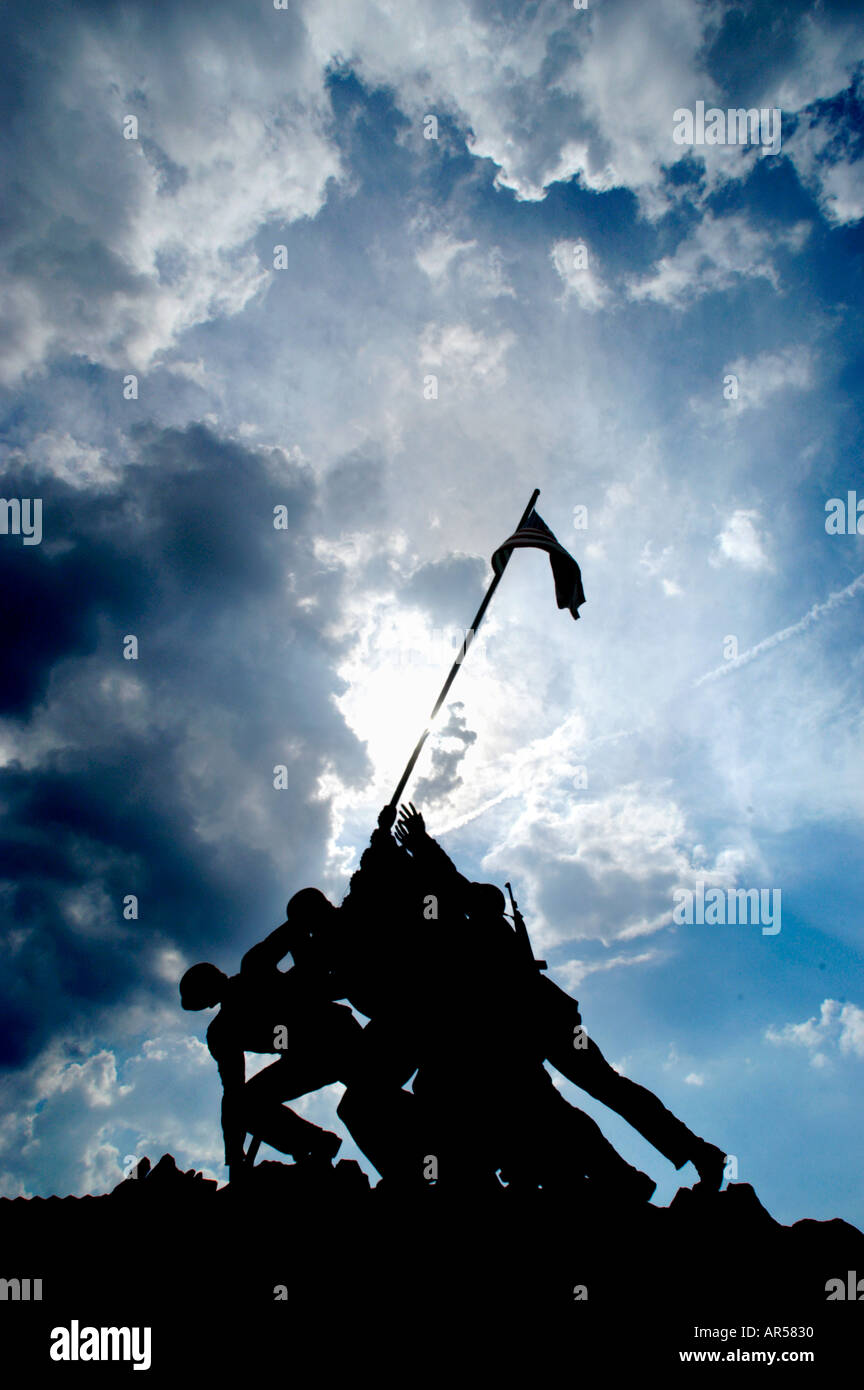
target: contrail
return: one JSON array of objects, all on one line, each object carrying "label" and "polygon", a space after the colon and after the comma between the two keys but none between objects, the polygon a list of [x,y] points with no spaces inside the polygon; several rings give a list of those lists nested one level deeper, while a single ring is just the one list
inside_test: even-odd
[{"label": "contrail", "polygon": [[[463,828],[505,800],[523,795],[526,786],[530,779],[526,776],[518,776],[516,772],[530,773],[532,768],[547,762],[546,751],[562,734],[566,739],[566,729],[574,721],[572,716],[564,720],[552,733],[534,741],[511,761],[520,766],[508,773],[509,783],[501,792],[464,813],[460,814],[445,825],[439,828],[437,833],[443,834]],[[633,736],[636,730],[620,730],[612,733],[599,735],[592,739],[581,741],[576,745],[588,751],[603,744],[616,742]],[[551,774],[549,780],[555,780]]]},{"label": "contrail", "polygon": [[701,676],[693,683],[695,687],[727,675],[732,671],[750,662],[767,651],[805,631],[826,614],[853,596],[864,587],[864,572],[843,589],[832,593],[824,602],[816,604],[797,622],[773,634],[735,658],[726,662]]}]

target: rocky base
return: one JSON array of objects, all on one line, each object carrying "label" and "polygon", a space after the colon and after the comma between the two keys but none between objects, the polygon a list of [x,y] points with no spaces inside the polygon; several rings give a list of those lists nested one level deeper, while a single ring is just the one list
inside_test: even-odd
[{"label": "rocky base", "polygon": [[151,1326],[152,1376],[167,1386],[187,1374],[222,1376],[230,1366],[269,1375],[307,1362],[325,1378],[363,1370],[379,1378],[394,1357],[399,1381],[422,1379],[433,1367],[508,1371],[533,1362],[540,1384],[552,1377],[537,1369],[547,1356],[566,1357],[574,1375],[588,1363],[607,1374],[648,1365],[674,1374],[682,1352],[711,1352],[747,1361],[753,1353],[812,1354],[821,1376],[858,1348],[864,1328],[864,1235],[842,1220],[777,1224],[746,1183],[712,1194],[682,1188],[668,1208],[611,1209],[593,1199],[587,1185],[570,1193],[497,1189],[468,1201],[436,1185],[409,1194],[370,1185],[357,1163],[342,1161],[332,1168],[264,1162],[252,1169],[243,1185],[222,1188],[194,1173],[181,1173],[169,1155],[103,1197],[0,1200],[1,1279],[30,1280],[30,1300],[0,1302],[5,1349],[53,1378],[131,1374],[131,1365],[56,1363],[48,1357],[53,1327]]}]

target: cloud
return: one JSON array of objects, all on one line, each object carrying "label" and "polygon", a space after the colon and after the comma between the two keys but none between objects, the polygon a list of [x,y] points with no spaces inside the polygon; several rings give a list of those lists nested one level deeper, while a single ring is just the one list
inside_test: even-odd
[{"label": "cloud", "polygon": [[629,967],[638,967],[664,960],[664,954],[658,950],[653,949],[630,955],[618,954],[607,959],[588,961],[572,959],[554,967],[555,972],[564,982],[566,988],[569,992],[577,989],[588,976],[594,973]]},{"label": "cloud", "polygon": [[[187,8],[169,18],[138,6],[97,15],[61,4],[37,25],[16,5],[7,6],[3,39],[11,65],[28,78],[10,85],[4,129],[13,194],[0,245],[0,290],[5,328],[0,344],[2,379],[13,385],[54,358],[74,355],[117,372],[146,372],[159,362],[195,377],[189,360],[172,356],[195,327],[239,315],[274,288],[273,249],[290,229],[316,217],[336,192],[356,189],[344,156],[355,131],[340,127],[332,90],[346,70],[391,97],[400,116],[400,137],[413,153],[438,142],[423,140],[422,124],[431,107],[445,125],[440,148],[468,148],[477,162],[493,161],[497,186],[524,201],[543,200],[551,186],[578,178],[582,188],[599,194],[618,188],[633,190],[643,214],[655,219],[687,196],[700,205],[713,188],[747,177],[756,159],[718,147],[684,150],[672,142],[673,109],[717,94],[704,60],[722,17],[696,0],[656,0],[651,9],[617,0],[581,12],[559,4],[541,4],[528,20],[492,6],[405,0],[398,12],[339,0],[309,1],[286,10],[241,11],[229,3]],[[794,21],[786,66],[773,77],[791,110],[803,112],[787,150],[833,223],[861,216],[859,159],[848,140],[853,115],[839,99],[862,52],[860,29],[824,14]],[[631,283],[631,296],[676,306],[749,277],[778,282],[767,233],[749,229],[742,214],[717,219],[709,212],[687,240],[652,273]],[[479,297],[512,296],[496,247],[440,229],[416,257],[431,281],[442,285],[452,272]],[[593,268],[580,278],[566,275],[567,290],[590,312],[605,303],[609,294]],[[703,165],[704,186],[673,183],[666,172],[686,159]],[[775,235],[777,245],[799,246],[802,232]],[[137,139],[123,138],[128,116],[138,121]]]},{"label": "cloud", "polygon": [[[492,245],[482,245],[476,238],[462,242],[448,230],[438,230],[422,242],[415,254],[416,263],[434,287],[443,294],[454,289],[473,300],[480,301],[505,297],[515,297],[515,291],[506,278],[502,253],[499,247]],[[422,222],[419,229],[422,236],[424,230]]]},{"label": "cloud", "polygon": [[419,347],[419,358],[423,368],[432,368],[443,374],[447,387],[462,394],[470,393],[478,386],[500,386],[506,378],[505,355],[515,342],[515,337],[509,330],[498,334],[485,334],[466,323],[435,324],[430,322],[422,332]]},{"label": "cloud", "polygon": [[433,281],[444,279],[452,262],[458,255],[475,247],[477,243],[473,240],[461,242],[443,232],[436,235],[421,249],[417,252],[416,259],[422,271]]},{"label": "cloud", "polygon": [[[706,430],[716,429],[718,423],[730,424],[746,412],[767,408],[778,393],[787,392],[796,394],[813,389],[816,355],[813,349],[801,344],[773,352],[765,352],[750,358],[739,356],[728,362],[722,369],[722,393],[715,388],[710,400],[702,396],[691,397],[688,403]],[[735,382],[728,382],[731,375]]]},{"label": "cloud", "polygon": [[[815,820],[855,833],[862,815],[852,549],[806,532],[827,601],[793,626],[809,487],[856,456],[843,394],[855,364],[855,272],[848,238],[831,230],[856,212],[857,154],[848,73],[859,40],[827,1],[813,25],[683,0],[606,0],[581,13],[562,3],[300,1],[288,11],[230,5],[98,8],[59,1],[33,18],[13,2],[2,13],[8,73],[0,138],[13,178],[0,235],[10,309],[2,350],[21,391],[7,411],[8,495],[43,490],[46,537],[37,549],[0,537],[4,653],[0,747],[3,1059],[22,1076],[56,1046],[50,1096],[4,1092],[16,1137],[4,1155],[13,1180],[45,1191],[105,1185],[139,1141],[219,1165],[216,1069],[182,1050],[175,981],[186,962],[211,956],[228,969],[275,923],[292,888],[319,882],[335,900],[420,730],[489,574],[487,557],[509,532],[536,482],[543,513],[564,542],[574,503],[589,505],[590,531],[574,538],[590,598],[579,625],[554,611],[547,558],[519,554],[459,677],[460,714],[446,743],[430,741],[414,785],[437,800],[431,825],[470,876],[513,880],[536,935],[623,1000],[670,951],[685,958],[693,942],[670,928],[673,888],[705,879],[733,887],[747,866],[807,853]],[[697,99],[747,105],[783,92],[783,155],[674,146],[672,111]],[[787,648],[798,698],[790,708],[784,661],[767,663],[762,680],[687,692],[729,629],[775,634],[720,669],[724,675],[842,607],[811,650]],[[691,399],[704,372],[742,371],[733,431],[706,424],[694,464]],[[142,362],[139,401],[122,401],[118,375]],[[590,248],[582,280],[566,257],[578,237]],[[124,112],[139,115],[139,142],[121,140]],[[139,662],[122,660],[122,636],[139,636]],[[422,399],[425,372],[440,375],[438,400]],[[439,140],[423,140],[422,116],[438,114]],[[274,243],[288,245],[288,268],[271,269]],[[288,767],[289,790],[274,790],[273,765]],[[121,904],[134,891],[140,918],[126,921]],[[287,530],[272,528],[274,504],[287,506]],[[661,1007],[674,999],[656,971]]]},{"label": "cloud", "polygon": [[864,1058],[864,1011],[851,1003],[841,1003],[832,999],[825,999],[821,1005],[818,1020],[815,1016],[799,1024],[787,1024],[779,1029],[772,1026],[765,1030],[765,1039],[775,1045],[803,1047],[811,1053],[810,1064],[818,1068],[826,1066],[832,1052]]},{"label": "cloud", "polygon": [[[747,179],[760,156],[756,150],[713,146],[684,149],[672,140],[674,110],[699,99],[727,104],[710,58],[714,43],[722,44],[726,65],[735,69],[735,47],[723,43],[727,12],[692,0],[656,0],[650,8],[624,0],[609,0],[581,11],[556,3],[538,5],[528,20],[499,5],[474,3],[467,12],[460,0],[448,0],[430,9],[416,0],[404,0],[396,14],[349,3],[308,4],[305,16],[311,50],[323,67],[337,51],[370,84],[391,88],[411,124],[405,142],[422,145],[422,120],[430,112],[453,122],[475,159],[493,162],[496,188],[512,191],[519,201],[541,201],[554,184],[574,179],[596,194],[622,187],[634,191],[644,216],[656,220],[682,197],[667,171],[683,162],[698,166],[702,183],[689,185],[688,194],[702,200],[722,186]],[[728,93],[729,103],[782,106],[787,129],[791,113],[844,91],[863,52],[860,25],[827,11],[791,17],[779,45],[773,32],[749,67],[762,65],[755,78],[747,65]],[[759,28],[759,15],[747,15],[751,27]]]},{"label": "cloud", "polygon": [[609,301],[610,295],[608,288],[603,282],[585,244],[581,242],[567,240],[556,242],[552,248],[551,257],[556,270],[565,285],[565,297],[574,296],[583,310],[593,312],[601,308]]},{"label": "cloud", "polygon": [[860,68],[855,74],[850,84],[846,86],[844,68],[862,57],[860,35],[849,34],[850,52],[841,56],[842,62],[830,77],[827,73],[815,89],[821,99],[811,101],[800,110],[794,131],[787,141],[787,152],[793,160],[801,180],[814,194],[827,221],[835,227],[856,223],[864,216],[864,143],[861,138],[862,78]]},{"label": "cloud", "polygon": [[121,469],[116,460],[108,457],[105,449],[80,443],[67,431],[46,430],[35,434],[29,441],[26,453],[14,449],[9,452],[7,467],[31,474],[35,483],[53,478],[61,481],[76,489],[110,487],[118,481]]},{"label": "cloud", "polygon": [[770,569],[771,565],[765,546],[765,537],[758,527],[760,519],[758,511],[745,509],[736,509],[715,539],[717,548],[709,558],[709,564],[718,565],[728,562],[739,565],[746,570],[759,571]]},{"label": "cloud", "polygon": [[663,547],[659,554],[655,551],[654,541],[647,541],[644,546],[639,558],[639,565],[653,578],[658,578],[665,597],[678,597],[682,595],[683,589],[677,581],[662,571],[678,563],[675,558],[675,547],[671,545]]},{"label": "cloud", "polygon": [[743,214],[732,214],[721,218],[707,211],[670,255],[662,257],[652,272],[640,279],[630,280],[629,296],[636,301],[650,300],[680,311],[702,296],[727,290],[740,281],[763,278],[777,291],[781,286],[772,254],[779,249],[800,250],[810,230],[805,222],[778,231],[756,226]]},{"label": "cloud", "polygon": [[[569,941],[590,939],[608,943],[630,941],[662,931],[672,925],[673,890],[710,875],[714,883],[732,883],[737,867],[734,855],[717,859],[710,870],[694,858],[685,818],[679,806],[661,790],[633,784],[583,799],[568,792],[559,761],[547,764],[546,781],[527,778],[509,788],[520,800],[505,837],[484,856],[484,867],[524,884],[543,949]],[[611,961],[616,964],[640,959],[617,954]]]},{"label": "cloud", "polygon": [[814,358],[813,350],[803,345],[796,345],[776,353],[766,352],[752,359],[741,357],[734,359],[725,370],[737,376],[739,394],[737,400],[729,403],[733,410],[741,411],[761,407],[776,393],[792,388],[799,391],[806,390],[812,386]]},{"label": "cloud", "polygon": [[126,1175],[128,1157],[148,1155],[153,1161],[171,1148],[181,1168],[192,1166],[220,1178],[222,1157],[218,1118],[218,1075],[205,1044],[176,1030],[145,1041],[139,1050],[121,1062],[115,1050],[94,1045],[92,1037],[55,1042],[44,1049],[27,1067],[0,1080],[5,1119],[0,1130],[0,1191],[7,1196],[57,1191],[79,1195],[109,1191]]},{"label": "cloud", "polygon": [[[181,963],[264,933],[293,881],[299,889],[324,861],[329,813],[318,792],[321,775],[334,766],[348,785],[365,774],[365,751],[344,724],[335,701],[345,688],[335,670],[349,642],[328,636],[309,614],[339,609],[344,572],[315,562],[314,543],[320,499],[311,474],[279,451],[248,448],[199,426],[183,430],[146,427],[134,433],[120,478],[82,488],[56,476],[43,480],[45,539],[40,548],[0,548],[0,578],[7,596],[0,619],[0,638],[19,658],[4,664],[0,693],[4,755],[0,778],[7,827],[0,843],[0,878],[10,935],[0,959],[0,996],[6,1015],[3,1061],[20,1064],[54,1034],[59,1016],[80,1020],[144,987],[171,999]],[[274,790],[275,766],[289,768],[290,793]],[[138,660],[124,660],[124,637],[138,636]],[[124,918],[123,904],[130,893],[138,899],[138,918]],[[273,527],[276,506],[285,507],[287,530]]]},{"label": "cloud", "polygon": [[337,460],[328,470],[323,483],[324,502],[328,527],[346,532],[367,531],[380,527],[386,519],[386,510],[384,484],[384,462],[380,456],[367,448],[353,450],[350,454]]},{"label": "cloud", "polygon": [[[7,224],[0,287],[7,311],[0,363],[4,379],[11,383],[55,353],[75,354],[117,370],[145,371],[193,325],[238,313],[271,282],[273,258],[263,260],[251,242],[262,224],[314,217],[324,202],[328,181],[341,178],[340,156],[326,129],[332,114],[320,71],[309,66],[300,15],[256,17],[217,6],[205,16],[192,10],[167,18],[139,9],[94,20],[59,6],[46,27],[25,25],[31,81],[16,88],[16,142],[7,149],[19,193],[16,216]],[[293,34],[294,44],[267,48],[267,34],[281,17],[283,39]],[[137,139],[124,139],[124,123],[130,114],[139,122]],[[49,59],[59,44],[65,56],[61,70]]]},{"label": "cloud", "polygon": [[464,624],[476,609],[482,596],[488,568],[485,562],[476,556],[450,554],[439,560],[430,561],[417,567],[403,585],[400,595],[404,602],[420,605],[429,613],[435,623],[458,629],[464,635]]},{"label": "cloud", "polygon": [[65,1062],[42,1074],[37,1087],[37,1094],[40,1102],[53,1094],[79,1090],[89,1107],[108,1107],[115,1097],[123,1094],[128,1088],[118,1087],[115,1057],[110,1051],[104,1049],[89,1057],[84,1063]]},{"label": "cloud", "polygon": [[466,751],[477,739],[477,734],[468,729],[464,713],[464,704],[455,701],[448,709],[449,716],[446,722],[435,734],[430,771],[426,776],[419,780],[413,795],[420,803],[431,803],[450,794],[461,782],[459,768]]}]

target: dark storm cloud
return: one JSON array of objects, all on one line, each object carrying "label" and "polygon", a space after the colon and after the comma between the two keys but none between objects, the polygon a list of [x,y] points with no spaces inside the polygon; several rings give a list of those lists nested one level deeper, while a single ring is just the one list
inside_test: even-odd
[{"label": "dark storm cloud", "polygon": [[[194,959],[215,951],[231,967],[237,945],[263,933],[291,890],[316,879],[328,834],[328,808],[315,796],[318,777],[331,764],[348,783],[365,775],[365,755],[332,703],[343,688],[333,669],[342,649],[319,631],[340,602],[341,572],[317,563],[312,542],[320,520],[312,475],[275,450],[251,451],[196,425],[185,430],[139,429],[120,488],[83,492],[47,476],[37,484],[44,502],[42,545],[24,547],[18,537],[4,536],[0,554],[4,664],[2,698],[8,733],[42,751],[8,764],[0,774],[4,827],[0,847],[6,949],[0,974],[0,1007],[8,1024],[3,1062],[21,1062],[59,1027],[84,1021],[92,1008],[123,999],[140,982],[168,989],[154,970],[154,952],[170,945]],[[33,477],[4,478],[4,495],[33,494]],[[132,892],[140,898],[139,920],[123,920],[123,898]],[[123,660],[123,639],[132,633],[140,641],[138,661]],[[289,791],[274,789],[273,768],[288,768]],[[284,508],[285,529],[274,527],[274,508]]]},{"label": "dark storm cloud", "polygon": [[[140,612],[140,589],[133,567],[117,567],[116,556],[97,543],[87,549],[79,546],[60,554],[53,553],[48,539],[39,548],[10,543],[6,537],[0,551],[0,590],[4,597],[0,612],[0,640],[5,658],[0,666],[0,715],[25,716],[44,694],[54,665],[62,658],[91,651],[97,640],[96,619],[100,611],[117,619],[122,611]],[[43,499],[43,520],[52,528],[59,524],[65,537],[68,522],[62,497]],[[10,498],[31,497],[32,485],[24,476],[5,475],[3,495]]]},{"label": "dark storm cloud", "polygon": [[484,582],[489,576],[488,567],[480,557],[452,554],[441,560],[427,563],[419,567],[405,584],[399,595],[403,601],[426,609],[436,623],[446,626],[464,627],[479,604],[483,592]]},{"label": "dark storm cloud", "polygon": [[323,490],[327,515],[338,530],[374,530],[381,524],[384,512],[384,467],[381,459],[356,450],[334,464],[326,476]]},{"label": "dark storm cloud", "polygon": [[[0,713],[25,715],[43,694],[53,666],[64,657],[94,650],[100,616],[127,627],[156,619],[155,643],[171,639],[158,614],[161,607],[176,604],[175,622],[184,611],[193,624],[218,615],[210,613],[274,585],[286,551],[273,527],[273,504],[288,506],[293,527],[301,527],[312,507],[313,483],[290,465],[279,487],[265,477],[260,459],[194,425],[185,431],[139,432],[140,461],[129,465],[120,492],[83,493],[56,479],[41,481],[43,544],[27,547],[8,538],[0,551],[0,582],[5,599],[0,615],[0,640],[8,657],[0,674]],[[32,474],[7,472],[2,483],[5,497],[30,497],[35,486]]]}]

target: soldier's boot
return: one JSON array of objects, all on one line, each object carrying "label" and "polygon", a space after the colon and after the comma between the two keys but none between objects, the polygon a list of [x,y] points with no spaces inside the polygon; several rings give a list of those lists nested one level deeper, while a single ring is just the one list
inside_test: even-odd
[{"label": "soldier's boot", "polygon": [[321,1129],[313,1136],[306,1135],[306,1139],[309,1146],[305,1153],[300,1153],[295,1150],[295,1161],[300,1162],[322,1164],[331,1164],[342,1143],[342,1139],[333,1132]]},{"label": "soldier's boot", "polygon": [[726,1156],[720,1148],[702,1139],[698,1139],[696,1148],[687,1155],[699,1174],[700,1182],[694,1186],[704,1192],[720,1190],[725,1170]]},{"label": "soldier's boot", "polygon": [[296,1161],[315,1159],[329,1163],[341,1145],[342,1140],[339,1136],[316,1125],[298,1115],[284,1104],[267,1107],[257,1107],[247,1119],[247,1129],[263,1142],[283,1153],[293,1156]]},{"label": "soldier's boot", "polygon": [[626,1189],[627,1196],[636,1203],[649,1202],[656,1189],[656,1182],[647,1174],[634,1168],[632,1177]]},{"label": "soldier's boot", "polygon": [[612,1170],[601,1170],[588,1174],[588,1182],[589,1192],[594,1192],[613,1205],[618,1206],[640,1205],[649,1202],[656,1188],[656,1183],[650,1176],[621,1160]]}]

